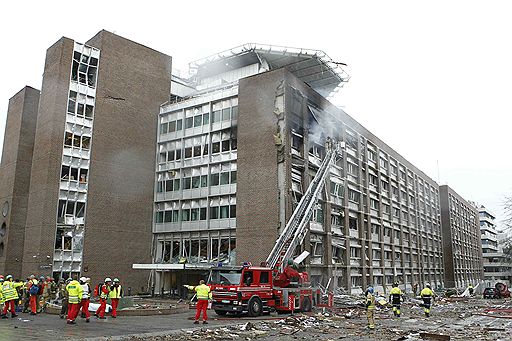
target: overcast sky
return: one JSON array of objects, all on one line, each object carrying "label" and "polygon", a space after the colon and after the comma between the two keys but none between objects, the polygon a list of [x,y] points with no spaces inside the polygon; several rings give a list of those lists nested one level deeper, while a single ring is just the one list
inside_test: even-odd
[{"label": "overcast sky", "polygon": [[27,84],[40,90],[46,49],[63,35],[83,43],[100,30],[105,29],[173,56],[173,66],[185,70],[187,62],[249,42],[324,50],[333,60],[348,64],[347,70],[351,77],[334,102],[425,173],[441,184],[448,184],[466,199],[476,201],[492,209],[499,217],[503,217],[502,206],[503,196],[512,194],[511,126],[512,62],[510,6],[504,1],[289,1],[103,1],[89,0],[85,2],[53,1],[2,1],[0,71],[0,142],[3,137],[9,98]]}]

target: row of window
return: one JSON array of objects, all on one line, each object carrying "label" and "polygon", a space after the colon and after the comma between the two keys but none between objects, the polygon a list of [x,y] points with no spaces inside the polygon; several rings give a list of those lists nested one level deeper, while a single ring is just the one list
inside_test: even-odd
[{"label": "row of window", "polygon": [[96,78],[98,63],[98,59],[94,57],[83,54],[77,51],[74,51],[72,66],[71,79],[73,81],[77,81],[82,84],[87,85],[91,87],[95,87]]},{"label": "row of window", "polygon": [[197,221],[206,221],[208,216],[210,220],[211,219],[219,219],[236,218],[236,204],[232,205],[212,206],[209,207],[209,215],[206,207],[186,209],[170,210],[156,212],[155,219],[155,223],[163,223]]},{"label": "row of window", "polygon": [[203,188],[208,186],[208,182],[212,186],[224,185],[231,184],[235,184],[237,180],[237,171],[226,171],[228,172],[214,173],[209,175],[204,175],[188,177],[185,177],[181,179],[173,179],[161,181],[157,181],[157,192],[161,193],[164,192],[179,191],[181,186],[183,190]]},{"label": "row of window", "polygon": [[78,93],[74,91],[70,90],[69,95],[67,111],[69,113],[81,117],[92,119],[93,115],[94,107],[94,97]]},{"label": "row of window", "polygon": [[[221,152],[225,152],[237,150],[237,139],[229,139],[221,141],[211,143],[211,155],[216,154]],[[193,146],[195,147],[185,147],[183,150],[184,159],[195,157],[205,156],[209,154],[209,144],[208,144]],[[182,156],[182,149],[177,149],[159,153],[159,163],[163,163],[173,161],[181,160]]]},{"label": "row of window", "polygon": [[90,136],[81,136],[77,134],[74,134],[70,132],[66,132],[65,136],[64,145],[69,147],[73,147],[85,149],[89,149],[90,148],[91,138]]},{"label": "row of window", "polygon": [[64,200],[60,199],[58,205],[58,222],[62,222],[62,218],[66,216],[72,216],[78,218],[84,217],[85,206],[85,202],[79,202],[68,200]]},{"label": "row of window", "polygon": [[[160,125],[160,134],[164,134],[183,130],[183,125],[185,129],[207,125],[210,123],[210,113],[203,113],[205,114],[200,114],[190,117],[186,117],[183,124],[183,119],[179,119],[168,122],[162,123]],[[217,123],[217,122],[233,120],[237,119],[238,113],[238,106],[233,106],[235,107],[226,108],[219,110],[213,111],[211,115],[211,123]]]},{"label": "row of window", "polygon": [[61,172],[61,180],[68,181],[78,181],[81,183],[87,183],[88,171],[88,169],[71,167],[70,166],[62,165]]}]

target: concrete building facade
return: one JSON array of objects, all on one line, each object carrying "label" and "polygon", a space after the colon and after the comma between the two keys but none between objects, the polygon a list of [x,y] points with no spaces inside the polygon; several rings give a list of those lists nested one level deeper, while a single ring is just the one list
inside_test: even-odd
[{"label": "concrete building facade", "polygon": [[9,104],[4,139],[2,158],[0,165],[0,204],[2,208],[2,214],[0,218],[0,268],[5,273],[21,274],[23,255],[24,234],[27,215],[28,195],[30,183],[30,176],[37,119],[37,115],[40,91],[27,86],[21,90],[9,100]]},{"label": "concrete building facade", "polygon": [[481,204],[478,208],[481,234],[484,278],[485,287],[494,287],[499,282],[504,283],[509,286],[512,282],[512,263],[504,254],[503,249],[505,242],[508,238],[505,234],[498,231],[494,213]]},{"label": "concrete building facade", "polygon": [[382,292],[397,280],[404,287],[417,283],[431,282],[435,286],[442,286],[444,281],[438,185],[343,111],[329,103],[326,97],[348,80],[348,75],[320,51],[299,52],[267,46],[246,45],[190,64],[196,76],[181,82],[179,94],[173,90],[174,101],[162,106],[157,147],[157,168],[155,180],[155,221],[153,227],[155,239],[153,264],[137,264],[135,268],[156,270],[156,287],[165,291],[179,290],[180,280],[187,273],[203,274],[207,267],[218,262],[240,263],[247,260],[257,264],[265,260],[276,239],[308,185],[323,157],[325,139],[329,136],[345,142],[346,148],[331,170],[331,176],[312,216],[309,232],[303,247],[312,253],[304,266],[310,273],[313,284],[326,285],[333,276],[332,286],[362,291],[372,283]]},{"label": "concrete building facade", "polygon": [[441,216],[443,239],[444,265],[445,271],[445,286],[449,288],[464,288],[471,284],[474,286],[483,280],[483,271],[482,246],[478,211],[473,204],[469,203],[457,194],[453,189],[446,185],[440,186]]},{"label": "concrete building facade", "polygon": [[171,57],[129,40],[102,30],[84,45],[63,37],[48,49],[37,116],[32,163],[27,189],[28,199],[23,245],[19,249],[22,253],[22,268],[12,275],[25,277],[30,274],[52,275],[56,278],[82,274],[98,281],[107,276],[117,276],[135,291],[147,285],[148,272],[130,272],[132,263],[150,259],[154,163],[154,150],[157,122],[156,112],[161,104],[170,98]]}]

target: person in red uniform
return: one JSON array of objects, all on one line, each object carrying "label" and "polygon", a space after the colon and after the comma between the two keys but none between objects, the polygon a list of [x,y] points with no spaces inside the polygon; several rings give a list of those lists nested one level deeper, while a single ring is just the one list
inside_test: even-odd
[{"label": "person in red uniform", "polygon": [[90,323],[90,317],[89,306],[90,300],[91,288],[88,282],[89,278],[84,277],[80,277],[80,286],[81,284],[83,290],[81,302],[80,306],[82,314],[82,316],[86,318],[86,323]]},{"label": "person in red uniform", "polygon": [[111,285],[111,278],[107,277],[108,278],[105,278],[104,284],[99,288],[99,292],[98,292],[100,299],[100,306],[95,313],[95,317],[96,316],[100,319],[105,319],[105,316],[106,304],[109,293],[109,288]]},{"label": "person in red uniform", "polygon": [[37,300],[39,289],[39,285],[38,281],[35,277],[34,275],[30,275],[28,283],[27,281],[27,289],[29,293],[29,299],[30,311],[31,309],[30,315],[36,315],[37,311]]}]

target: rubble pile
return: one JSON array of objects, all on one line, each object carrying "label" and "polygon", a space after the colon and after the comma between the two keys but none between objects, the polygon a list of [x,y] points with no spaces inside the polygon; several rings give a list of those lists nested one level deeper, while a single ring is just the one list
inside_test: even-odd
[{"label": "rubble pile", "polygon": [[[376,312],[376,329],[371,331],[367,329],[366,310],[357,304],[346,307],[347,303],[342,303],[331,309],[323,308],[315,313],[291,315],[276,319],[264,315],[260,320],[235,317],[226,326],[188,330],[177,330],[163,336],[137,337],[128,339],[132,341],[216,340],[256,340],[260,341],[281,340],[289,341],[300,340],[321,340],[325,341],[336,340],[384,340],[389,341],[422,340],[480,340],[484,341],[499,340],[512,340],[512,302],[508,300],[486,300],[471,298],[463,300],[454,300],[439,298],[434,304],[431,317],[425,318],[423,310],[413,298],[402,304],[402,318],[394,318],[391,309],[386,305],[380,306]],[[353,298],[355,302],[359,302],[357,298]]]}]

